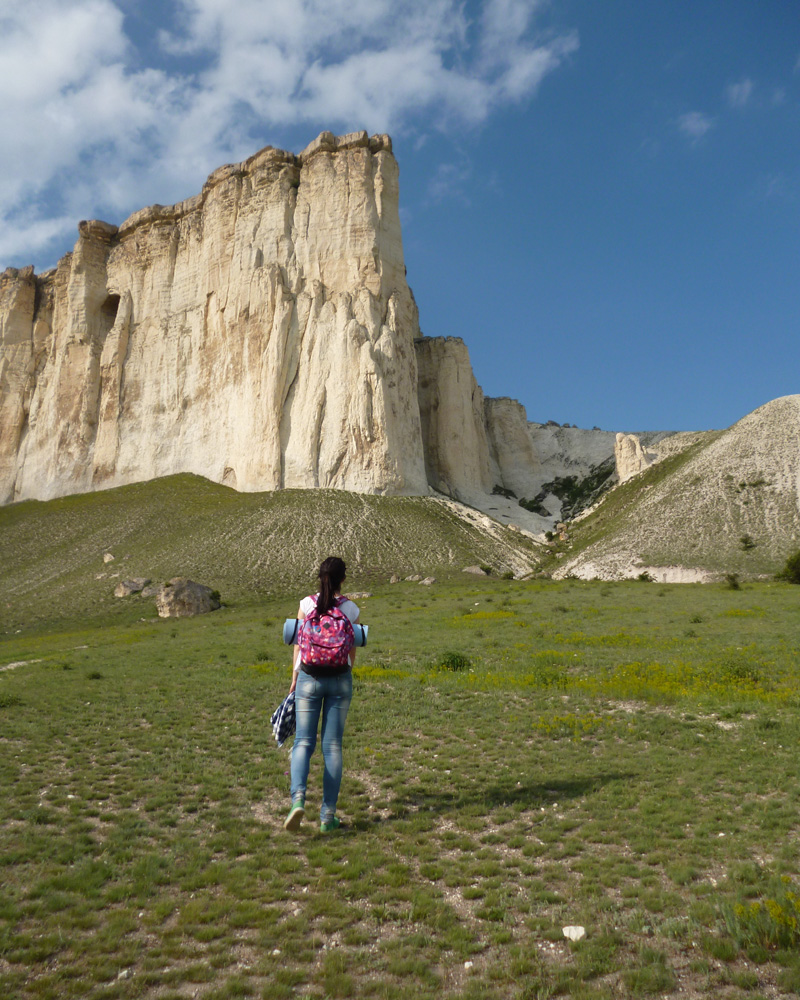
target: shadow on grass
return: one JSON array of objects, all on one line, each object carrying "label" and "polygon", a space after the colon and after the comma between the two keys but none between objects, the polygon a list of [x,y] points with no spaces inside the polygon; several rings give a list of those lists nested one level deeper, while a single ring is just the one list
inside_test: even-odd
[{"label": "shadow on grass", "polygon": [[404,793],[393,799],[390,806],[392,811],[388,816],[373,816],[353,822],[351,830],[366,829],[417,816],[433,816],[460,811],[472,815],[509,807],[536,810],[560,802],[582,798],[616,782],[628,781],[638,776],[631,772],[609,772],[592,776],[519,784],[503,783],[482,788],[459,786],[455,783],[432,792],[417,789]]}]

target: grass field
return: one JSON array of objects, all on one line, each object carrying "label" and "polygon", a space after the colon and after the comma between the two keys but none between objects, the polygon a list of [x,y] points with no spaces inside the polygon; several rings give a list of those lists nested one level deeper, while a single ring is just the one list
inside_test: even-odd
[{"label": "grass field", "polygon": [[[288,805],[288,755],[273,742],[268,717],[289,686],[289,652],[280,642],[280,626],[302,593],[233,605],[199,619],[155,620],[151,604],[132,597],[123,621],[114,609],[85,621],[21,628],[0,645],[0,996],[10,998],[156,998],[313,997],[450,998],[775,997],[800,993],[800,820],[797,795],[800,766],[800,588],[783,584],[671,586],[643,583],[523,582],[465,577],[425,588],[411,583],[378,586],[362,604],[362,620],[372,625],[370,646],[358,654],[339,809],[346,828],[323,836],[315,823],[321,785],[320,751],[313,757],[307,821],[294,837],[280,828]],[[586,939],[571,943],[561,928],[584,926]]]}]

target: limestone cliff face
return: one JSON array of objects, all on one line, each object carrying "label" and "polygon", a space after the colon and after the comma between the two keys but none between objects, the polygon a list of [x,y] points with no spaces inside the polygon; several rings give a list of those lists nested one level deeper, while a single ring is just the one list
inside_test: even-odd
[{"label": "limestone cliff face", "polygon": [[406,281],[398,211],[398,171],[388,137],[358,133],[338,139],[325,132],[299,156],[268,147],[241,164],[217,169],[197,197],[170,207],[154,206],[134,214],[118,228],[99,222],[82,223],[76,248],[52,271],[36,279],[31,270],[5,272],[0,283],[0,499],[45,498],[189,471],[243,490],[325,486],[363,492],[420,494],[428,492],[418,405],[414,339],[419,336],[417,309]]},{"label": "limestone cliff face", "polygon": [[535,496],[541,484],[541,464],[531,436],[525,407],[517,401],[506,397],[493,398],[487,397],[484,402],[485,421],[492,457],[498,473],[497,483],[522,498]]},{"label": "limestone cliff face", "polygon": [[[528,423],[524,406],[508,398],[486,398],[474,377],[466,344],[457,337],[421,338],[415,302],[406,281],[398,208],[398,170],[389,138],[361,132],[338,138],[324,132],[299,155],[267,147],[242,163],[220,168],[209,177],[200,195],[172,206],[150,206],[116,226],[99,221],[81,222],[76,247],[53,270],[37,277],[29,267],[0,274],[0,503],[29,498],[43,499],[190,472],[244,491],[328,487],[367,493],[418,494],[438,491],[531,532],[542,532],[559,516],[559,502],[551,496],[536,514],[516,502],[537,497],[544,485],[561,476],[584,477],[615,453],[614,433]],[[621,479],[691,442],[660,434],[616,435],[617,468]]]},{"label": "limestone cliff face", "polygon": [[543,480],[543,473],[523,406],[513,399],[485,397],[473,374],[466,345],[459,337],[423,338],[417,340],[418,392],[426,468],[430,485],[435,489],[490,514],[493,518],[538,533],[550,522],[518,505],[516,500],[504,495],[503,491],[511,491],[518,498],[536,496]]},{"label": "limestone cliff face", "polygon": [[427,476],[432,488],[467,502],[474,502],[476,496],[489,493],[498,481],[498,472],[490,457],[484,414],[484,396],[474,377],[466,344],[460,338],[450,337],[424,338],[417,340],[418,392]]}]

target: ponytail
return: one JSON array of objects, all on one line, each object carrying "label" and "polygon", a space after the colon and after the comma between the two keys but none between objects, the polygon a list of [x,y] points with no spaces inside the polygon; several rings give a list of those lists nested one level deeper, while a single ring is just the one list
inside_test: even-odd
[{"label": "ponytail", "polygon": [[323,614],[330,610],[335,604],[335,596],[346,576],[346,569],[344,561],[337,557],[328,557],[321,565],[319,571],[320,588],[317,607],[319,613]]}]

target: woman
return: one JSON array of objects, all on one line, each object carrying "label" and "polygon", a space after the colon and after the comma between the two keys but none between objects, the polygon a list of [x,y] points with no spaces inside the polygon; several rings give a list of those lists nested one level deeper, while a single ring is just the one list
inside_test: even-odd
[{"label": "woman", "polygon": [[[322,717],[321,741],[324,761],[323,798],[320,813],[320,831],[329,832],[340,827],[340,819],[335,815],[342,774],[342,737],[352,694],[352,667],[355,657],[355,648],[351,648],[347,664],[340,667],[314,667],[302,663],[300,646],[295,646],[293,656],[293,678],[290,690],[295,692],[296,733],[291,755],[291,789],[292,807],[284,823],[285,830],[296,831],[303,820],[307,781],[311,757],[315,748],[320,713]],[[320,590],[318,594],[303,598],[296,617],[303,620],[315,607],[320,615],[336,606],[354,625],[359,619],[359,608],[351,601],[341,596],[340,589],[346,574],[345,562],[337,557],[328,557],[319,568]]]}]

